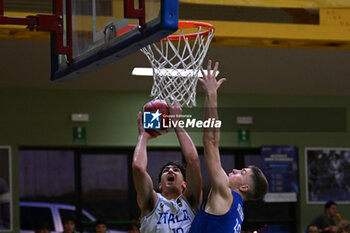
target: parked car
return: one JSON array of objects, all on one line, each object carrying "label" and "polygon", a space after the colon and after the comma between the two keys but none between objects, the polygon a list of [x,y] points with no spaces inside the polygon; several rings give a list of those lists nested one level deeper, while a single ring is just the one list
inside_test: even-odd
[{"label": "parked car", "polygon": [[[63,204],[48,203],[38,202],[20,202],[20,219],[21,233],[34,233],[34,229],[37,224],[45,223],[49,225],[51,233],[59,233],[63,232],[62,217],[66,215],[75,215],[75,206]],[[93,216],[85,210],[82,210],[82,222],[95,222],[96,220],[94,216]],[[108,233],[125,233],[125,231],[109,230]]]}]

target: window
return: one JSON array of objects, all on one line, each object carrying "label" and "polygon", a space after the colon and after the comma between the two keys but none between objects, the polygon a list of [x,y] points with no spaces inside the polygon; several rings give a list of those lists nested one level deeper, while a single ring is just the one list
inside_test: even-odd
[{"label": "window", "polygon": [[251,165],[258,166],[256,167],[262,168],[262,159],[260,154],[250,155],[252,154],[246,154],[248,155],[244,155],[244,163],[245,165],[243,166],[247,167]]},{"label": "window", "polygon": [[67,200],[73,200],[74,186],[74,151],[56,150],[19,150],[20,182],[20,195],[21,201],[28,200],[33,201],[44,201],[71,204],[71,202],[67,203]]},{"label": "window", "polygon": [[128,207],[129,178],[128,159],[128,154],[82,154],[81,159],[81,170],[82,188],[83,208],[94,215],[95,218],[107,221],[120,220],[129,220],[129,211],[132,212]]},{"label": "window", "polygon": [[[59,208],[58,211],[59,209],[59,213],[62,219],[63,215],[64,216],[68,215],[73,216],[76,214],[75,210],[71,209],[67,209]],[[91,222],[95,220],[93,219],[92,219],[83,212],[82,219],[83,222]]]},{"label": "window", "polygon": [[50,208],[40,207],[34,207],[22,206],[21,208],[20,206],[20,211],[21,229],[24,230],[34,230],[36,226],[44,223],[49,225],[51,231],[55,231],[54,226],[52,213]]},{"label": "window", "polygon": [[12,188],[11,173],[12,175],[11,166],[11,148],[8,146],[0,146],[0,231],[7,231],[12,230]]}]

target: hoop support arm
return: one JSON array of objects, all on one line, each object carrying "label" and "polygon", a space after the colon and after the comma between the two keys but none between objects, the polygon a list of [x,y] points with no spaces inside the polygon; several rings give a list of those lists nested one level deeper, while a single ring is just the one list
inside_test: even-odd
[{"label": "hoop support arm", "polygon": [[0,16],[4,15],[4,7],[3,0],[0,0]]},{"label": "hoop support arm", "polygon": [[[31,31],[35,30],[40,31],[46,31],[53,32],[53,36],[57,37],[56,38],[55,51],[58,54],[63,54],[67,55],[67,59],[70,65],[73,61],[72,56],[72,35],[71,18],[70,14],[66,14],[67,28],[67,45],[63,44],[64,30],[63,25],[64,25],[62,1],[54,0],[53,15],[47,15],[43,14],[33,15],[28,16],[25,18],[14,17],[10,17],[4,16],[4,7],[3,0],[0,0],[0,25],[8,24],[15,25],[26,25],[29,30]],[[71,0],[67,0],[67,11],[70,12],[71,8]]]},{"label": "hoop support arm", "polygon": [[1,15],[0,16],[0,24],[4,24],[19,25],[27,25],[29,27],[37,24],[37,20],[34,18],[33,18],[30,16],[26,18],[12,17],[8,17]]}]

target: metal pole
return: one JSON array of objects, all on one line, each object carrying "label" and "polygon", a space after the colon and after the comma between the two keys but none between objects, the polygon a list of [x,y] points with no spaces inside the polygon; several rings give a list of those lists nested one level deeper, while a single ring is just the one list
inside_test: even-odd
[{"label": "metal pole", "polygon": [[72,33],[72,2],[71,0],[67,0],[66,5],[66,28],[67,26],[66,34],[67,44],[66,44],[68,52],[67,55],[69,63],[70,64],[74,63],[73,62],[73,56]]},{"label": "metal pole", "polygon": [[3,16],[4,14],[4,5],[3,0],[0,0],[0,15]]}]

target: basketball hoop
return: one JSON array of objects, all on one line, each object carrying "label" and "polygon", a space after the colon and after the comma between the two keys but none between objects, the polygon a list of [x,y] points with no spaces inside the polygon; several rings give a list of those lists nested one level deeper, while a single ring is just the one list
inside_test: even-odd
[{"label": "basketball hoop", "polygon": [[183,107],[185,105],[189,107],[196,106],[196,88],[199,70],[202,64],[214,34],[215,29],[213,25],[207,23],[188,21],[179,21],[178,25],[179,29],[177,33],[169,36],[158,42],[147,46],[141,49],[141,50],[148,58],[152,66],[153,72],[153,84],[151,92],[151,97],[164,100],[167,99],[174,101],[178,101]]}]

